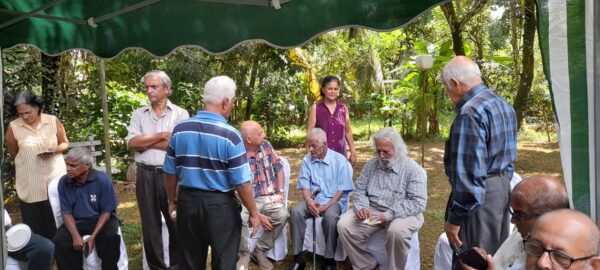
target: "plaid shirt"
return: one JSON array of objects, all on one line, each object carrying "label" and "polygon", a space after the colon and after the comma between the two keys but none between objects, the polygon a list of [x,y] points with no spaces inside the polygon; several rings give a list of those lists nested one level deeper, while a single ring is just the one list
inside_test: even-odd
[{"label": "plaid shirt", "polygon": [[274,191],[273,184],[277,182],[277,173],[283,168],[279,158],[275,152],[271,144],[265,139],[263,143],[254,153],[247,152],[247,156],[252,176],[252,184],[255,197],[272,195]]},{"label": "plaid shirt", "polygon": [[447,213],[447,220],[451,223],[457,225],[468,215],[474,212],[484,203],[486,187],[485,181],[488,177],[502,173],[507,172],[510,180],[513,172],[513,163],[516,159],[517,123],[515,111],[510,104],[482,84],[471,89],[456,106],[457,115],[452,124],[449,138],[446,142],[444,158],[445,170],[452,188],[452,196]]}]

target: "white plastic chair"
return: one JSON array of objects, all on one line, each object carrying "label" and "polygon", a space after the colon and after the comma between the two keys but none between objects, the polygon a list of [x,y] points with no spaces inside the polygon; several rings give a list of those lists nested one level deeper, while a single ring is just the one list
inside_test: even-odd
[{"label": "white plastic chair", "polygon": [[[169,233],[168,228],[166,224],[164,216],[163,216],[161,212],[161,234],[163,246],[163,256],[165,264],[168,268],[170,265],[169,241]],[[143,243],[142,244],[142,266],[144,270],[150,270],[149,266],[146,259],[145,251]]]},{"label": "white plastic chair", "polygon": [[[287,222],[280,235],[276,238],[274,243],[274,247],[267,252],[266,256],[273,260],[278,261],[285,259],[288,251],[287,244]],[[287,210],[288,203],[289,183],[291,172],[289,163],[287,159],[280,156],[281,164],[283,165],[284,179],[284,206]],[[258,231],[254,237],[250,237],[248,242],[250,253],[255,249],[256,243],[264,231],[261,225]],[[249,228],[251,233],[252,228]]]},{"label": "white plastic chair", "polygon": [[[48,189],[48,195],[49,199],[53,212],[55,220],[56,226],[58,229],[63,223],[63,221],[60,209],[60,200],[58,192],[58,185],[59,181],[62,176],[54,178],[49,184]],[[101,270],[101,260],[98,256],[95,249],[84,259],[83,266],[83,270]],[[120,253],[120,257],[118,262],[118,266],[119,270],[128,270],[128,258],[126,249],[122,234],[120,226],[117,233],[121,236]]]},{"label": "white plastic chair", "polygon": [[[28,270],[28,264],[25,262],[17,260],[9,256],[7,256],[6,266],[6,270]],[[4,218],[5,226],[10,226],[12,225],[12,221],[6,210],[4,208]]]}]

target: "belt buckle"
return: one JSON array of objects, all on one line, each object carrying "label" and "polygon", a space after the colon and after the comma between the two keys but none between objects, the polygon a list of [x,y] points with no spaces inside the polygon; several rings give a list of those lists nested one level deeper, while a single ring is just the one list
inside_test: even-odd
[{"label": "belt buckle", "polygon": [[156,173],[164,173],[164,171],[163,167],[155,167],[154,170]]}]

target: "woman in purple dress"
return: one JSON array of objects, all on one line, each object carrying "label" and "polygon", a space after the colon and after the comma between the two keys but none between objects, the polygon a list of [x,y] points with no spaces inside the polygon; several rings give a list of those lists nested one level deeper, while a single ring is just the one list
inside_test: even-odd
[{"label": "woman in purple dress", "polygon": [[307,134],[315,127],[323,129],[326,133],[329,148],[346,156],[346,142],[350,149],[349,161],[353,167],[356,163],[356,152],[352,132],[349,113],[346,105],[337,99],[339,95],[340,78],[333,76],[326,76],[321,83],[321,95],[322,99],[311,107],[309,112],[307,124]]}]

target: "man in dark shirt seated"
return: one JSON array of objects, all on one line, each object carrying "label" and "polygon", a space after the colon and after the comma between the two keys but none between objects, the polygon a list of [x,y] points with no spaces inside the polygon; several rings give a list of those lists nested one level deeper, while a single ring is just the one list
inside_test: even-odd
[{"label": "man in dark shirt seated", "polygon": [[[114,214],[117,206],[116,196],[110,179],[105,173],[92,169],[93,159],[88,151],[82,148],[74,148],[66,155],[67,174],[60,179],[58,186],[58,190],[60,201],[60,208],[64,223],[57,231],[53,239],[55,246],[55,256],[59,270],[82,269],[83,259],[97,247],[97,253],[102,261],[102,269],[117,269],[117,264],[120,254],[120,237],[118,233],[118,221]],[[81,237],[86,235],[90,236],[85,240]]]}]

